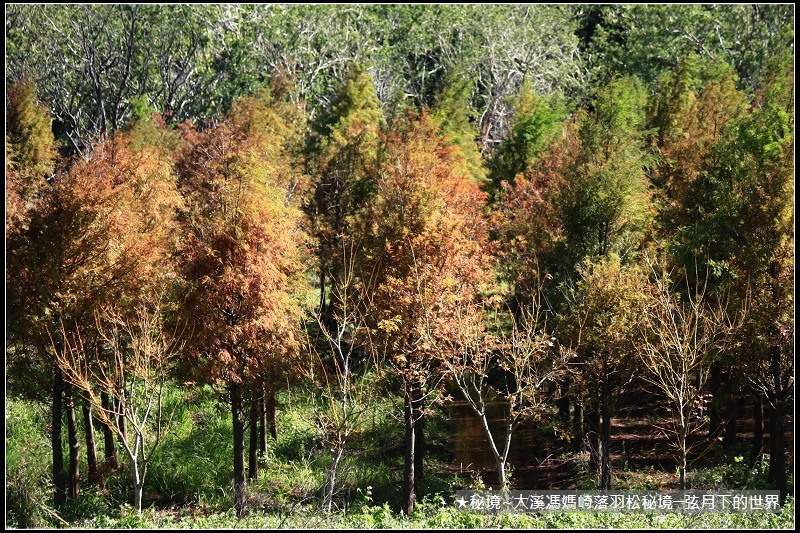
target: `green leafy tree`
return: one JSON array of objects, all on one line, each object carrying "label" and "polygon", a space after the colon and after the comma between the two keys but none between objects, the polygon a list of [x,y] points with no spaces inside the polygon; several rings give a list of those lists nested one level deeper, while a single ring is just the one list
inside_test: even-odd
[{"label": "green leafy tree", "polygon": [[713,272],[713,283],[721,289],[730,289],[746,310],[742,348],[745,362],[762,378],[754,378],[759,390],[766,394],[772,409],[773,433],[771,473],[783,495],[786,489],[785,454],[783,438],[785,410],[791,399],[793,364],[791,345],[786,333],[794,327],[789,311],[793,298],[787,284],[794,271],[794,261],[790,252],[794,244],[793,216],[794,180],[794,111],[792,54],[786,53],[772,57],[761,90],[747,114],[740,119],[730,121],[720,141],[711,152],[693,188],[688,205],[691,220],[676,235],[676,252],[686,261],[694,261]]},{"label": "green leafy tree", "polygon": [[561,123],[566,117],[566,112],[556,97],[544,98],[535,94],[529,80],[522,84],[519,95],[513,101],[511,122],[507,136],[499,145],[492,155],[489,177],[491,190],[498,193],[504,181],[513,185],[518,175],[533,171],[538,158],[546,149],[549,142],[553,140],[563,127]]},{"label": "green leafy tree", "polygon": [[562,342],[575,351],[573,380],[581,394],[587,422],[585,437],[591,457],[590,468],[596,470],[599,487],[607,491],[612,485],[612,471],[610,453],[612,420],[615,404],[615,399],[636,373],[638,366],[634,360],[637,321],[642,307],[643,277],[636,266],[624,266],[618,256],[611,253],[595,260],[588,259],[578,268],[580,278],[568,295],[569,311],[561,325]]},{"label": "green leafy tree", "polygon": [[695,53],[707,58],[724,61],[734,67],[742,84],[754,88],[763,74],[767,58],[776,50],[790,50],[793,42],[793,9],[787,4],[699,4],[665,5],[631,4],[580,6],[575,8],[580,27],[579,33],[584,43],[582,51],[588,60],[588,66],[594,79],[602,82],[615,74],[636,75],[648,85],[653,84],[663,70],[675,68],[682,57],[689,53]]},{"label": "green leafy tree", "polygon": [[37,101],[37,92],[35,83],[30,80],[23,80],[12,85],[8,90],[6,101],[6,231],[26,223],[26,212],[46,182],[53,174],[57,155],[56,144],[51,127],[51,120],[46,108]]},{"label": "green leafy tree", "polygon": [[314,133],[309,142],[308,170],[312,180],[313,192],[306,207],[317,242],[317,257],[319,262],[320,312],[325,322],[331,322],[333,307],[341,303],[326,298],[328,281],[334,286],[341,286],[345,259],[342,254],[348,247],[342,243],[351,236],[351,219],[365,203],[369,192],[368,175],[375,163],[378,147],[379,135],[383,122],[383,115],[375,95],[373,80],[360,65],[352,65],[347,77],[330,106],[313,125]]}]

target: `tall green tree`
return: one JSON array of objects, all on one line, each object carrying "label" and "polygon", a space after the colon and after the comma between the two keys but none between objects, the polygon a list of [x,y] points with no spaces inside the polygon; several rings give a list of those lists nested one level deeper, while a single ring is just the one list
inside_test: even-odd
[{"label": "tall green tree", "polygon": [[370,189],[368,177],[375,164],[380,131],[384,122],[382,112],[374,91],[374,81],[362,66],[353,64],[329,108],[324,110],[312,125],[313,133],[308,142],[308,169],[313,190],[306,207],[317,243],[316,253],[319,264],[320,312],[325,321],[330,322],[334,305],[338,303],[327,298],[328,284],[341,287],[345,260],[343,256],[343,242],[352,236],[352,218],[365,204]]},{"label": "tall green tree", "polygon": [[508,134],[493,153],[489,166],[490,191],[497,194],[502,187],[503,181],[513,185],[517,176],[532,171],[538,156],[545,151],[548,143],[553,140],[562,128],[561,122],[567,117],[562,103],[554,96],[547,98],[535,94],[531,81],[525,80],[517,97],[513,100],[512,113]]},{"label": "tall green tree", "polygon": [[771,58],[761,90],[745,116],[729,122],[720,141],[711,152],[693,188],[689,204],[690,222],[677,233],[676,250],[684,260],[710,269],[716,286],[732,290],[746,310],[743,338],[744,361],[758,369],[753,379],[768,399],[772,408],[773,434],[770,472],[782,494],[786,491],[785,455],[783,435],[786,409],[790,402],[793,379],[792,344],[786,333],[794,326],[789,310],[793,299],[787,283],[793,277],[794,261],[790,249],[794,246],[793,212],[794,186],[794,110],[792,53],[784,53]]},{"label": "tall green tree", "polygon": [[51,119],[45,107],[37,99],[37,91],[35,82],[28,80],[20,80],[8,89],[6,101],[6,231],[26,223],[26,212],[54,171],[57,154],[55,139],[51,127]]}]

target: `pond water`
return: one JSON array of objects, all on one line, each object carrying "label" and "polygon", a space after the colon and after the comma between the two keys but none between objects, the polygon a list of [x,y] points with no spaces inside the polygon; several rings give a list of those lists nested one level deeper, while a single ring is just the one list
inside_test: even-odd
[{"label": "pond water", "polygon": [[[484,481],[494,485],[497,481],[495,461],[481,420],[466,401],[455,401],[449,404],[448,411],[452,437],[454,460],[451,466],[459,472],[485,471]],[[533,427],[523,425],[516,429],[512,437],[508,460],[516,472],[513,476],[514,485],[518,488],[534,488],[526,486],[536,483],[535,467],[545,458],[542,443],[538,444]],[[499,402],[492,402],[487,405],[489,424],[500,453],[505,438],[504,419],[507,408],[506,404]]]}]

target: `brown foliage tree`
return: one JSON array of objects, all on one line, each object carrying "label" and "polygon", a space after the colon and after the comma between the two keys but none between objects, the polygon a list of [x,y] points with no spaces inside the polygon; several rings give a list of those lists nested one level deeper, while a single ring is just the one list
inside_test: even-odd
[{"label": "brown foliage tree", "polygon": [[190,132],[187,149],[178,162],[180,186],[189,205],[183,216],[186,234],[180,245],[182,275],[189,285],[185,309],[191,323],[197,325],[189,354],[198,372],[206,382],[227,384],[234,425],[234,503],[238,514],[243,513],[245,502],[243,404],[249,389],[259,388],[265,376],[272,376],[271,383],[297,370],[296,358],[300,344],[298,333],[301,306],[296,296],[305,289],[301,251],[305,239],[300,229],[300,211],[288,203],[301,176],[288,157],[294,132],[292,124],[281,118],[279,105],[274,103],[266,91],[257,96],[241,100],[234,107],[227,120],[200,133]]}]

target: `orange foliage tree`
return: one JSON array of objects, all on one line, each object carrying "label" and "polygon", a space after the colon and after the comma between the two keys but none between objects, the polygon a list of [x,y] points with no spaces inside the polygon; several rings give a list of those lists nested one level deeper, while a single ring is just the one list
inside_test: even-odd
[{"label": "orange foliage tree", "polygon": [[236,103],[225,121],[200,133],[187,131],[189,146],[178,162],[179,184],[189,206],[182,216],[186,232],[180,246],[183,276],[189,285],[185,309],[196,330],[190,350],[193,365],[202,379],[213,384],[225,383],[228,388],[234,431],[234,503],[238,514],[243,513],[245,500],[243,407],[248,393],[259,390],[265,377],[272,376],[272,382],[297,369],[296,359],[301,342],[297,332],[302,310],[298,296],[305,288],[302,250],[305,237],[300,229],[301,213],[290,201],[301,176],[293,165],[290,152],[296,129],[284,117],[283,106],[265,91]]},{"label": "orange foliage tree", "polygon": [[483,211],[486,196],[473,181],[459,171],[464,165],[457,150],[447,144],[431,117],[424,113],[418,116],[411,114],[395,122],[386,137],[373,184],[374,191],[360,218],[364,240],[360,261],[362,285],[373,289],[363,296],[369,323],[388,366],[399,382],[403,397],[406,441],[403,512],[412,513],[422,472],[424,404],[426,398],[442,379],[435,339],[447,333],[447,324],[456,317],[455,303],[475,299],[490,279],[486,221]]},{"label": "orange foliage tree", "polygon": [[[8,381],[15,386],[14,369],[36,369],[35,375],[52,380],[52,415],[53,475],[56,504],[63,503],[66,493],[61,437],[62,411],[66,409],[70,450],[69,493],[74,498],[78,492],[78,451],[77,430],[71,385],[55,362],[67,347],[68,341],[80,335],[91,349],[97,349],[94,312],[106,304],[135,301],[157,271],[163,272],[171,233],[169,223],[179,202],[168,157],[155,147],[130,150],[123,135],[96,146],[89,159],[76,161],[69,170],[60,170],[29,214],[30,223],[9,235],[7,280],[9,334],[14,348],[8,364],[13,372]],[[31,374],[25,371],[26,381]]]}]

